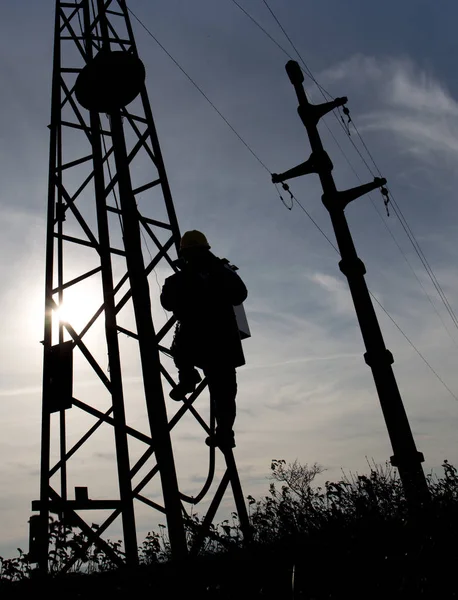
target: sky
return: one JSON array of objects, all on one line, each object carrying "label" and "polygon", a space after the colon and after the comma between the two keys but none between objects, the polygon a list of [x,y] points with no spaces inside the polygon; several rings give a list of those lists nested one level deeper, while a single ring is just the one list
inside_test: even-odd
[{"label": "sky", "polygon": [[[368,472],[368,461],[383,465],[392,453],[372,375],[363,358],[365,350],[345,277],[340,273],[336,252],[297,203],[289,211],[280,199],[268,172],[282,172],[307,159],[311,149],[297,113],[297,100],[284,68],[288,57],[230,0],[129,0],[128,5],[219,110],[267,168],[263,167],[187,78],[137,22],[133,21],[139,53],[146,67],[148,91],[181,231],[197,228],[206,234],[215,254],[232,260],[250,291],[245,306],[252,336],[243,342],[247,365],[239,369],[235,453],[244,493],[259,498],[267,493],[271,459],[323,465],[321,481],[338,479],[344,473]],[[458,214],[454,191],[458,182],[455,167],[458,150],[458,84],[454,76],[458,49],[454,26],[458,13],[457,3],[410,0],[396,2],[270,0],[269,4],[318,82],[333,96],[348,96],[351,116],[453,309],[457,309],[458,279],[456,275]],[[31,501],[39,497],[41,389],[48,157],[54,1],[2,1],[0,9],[0,257],[2,326],[0,344],[0,556],[14,556],[18,547],[27,550]],[[458,333],[393,209],[388,218],[378,191],[350,203],[345,211],[357,250],[367,268],[367,286],[391,317],[375,305],[385,342],[395,357],[393,368],[418,449],[425,454],[424,471],[439,473],[444,458],[458,464],[457,438],[458,410]],[[88,485],[91,498],[109,498],[117,494],[112,442],[106,434],[72,463],[71,485]],[[330,114],[320,125],[323,142],[333,162],[336,185],[342,190],[373,179],[337,120]],[[196,494],[206,477],[208,457],[203,435],[185,418],[173,440],[179,482],[186,494]],[[335,239],[317,176],[311,175],[289,181],[293,193],[333,244]],[[138,374],[129,362],[129,342],[123,340],[128,418],[140,429],[147,429]],[[239,4],[296,60],[295,53],[262,0],[240,0]],[[150,282],[154,323],[161,324],[166,319],[158,301],[161,284],[171,271],[161,264]],[[74,375],[76,393],[97,405],[98,395],[83,368]],[[73,319],[82,325],[97,292],[88,288],[78,300]],[[137,516],[139,538],[162,521],[148,509]],[[315,84],[306,78],[305,85],[312,102],[323,101]],[[375,171],[355,130],[350,127],[351,139]],[[87,268],[86,253],[71,257],[76,270]],[[229,494],[223,502],[221,517],[235,508]],[[207,415],[208,399],[204,393],[196,407]],[[178,406],[167,399],[169,417]],[[208,502],[193,509],[203,515]]]}]

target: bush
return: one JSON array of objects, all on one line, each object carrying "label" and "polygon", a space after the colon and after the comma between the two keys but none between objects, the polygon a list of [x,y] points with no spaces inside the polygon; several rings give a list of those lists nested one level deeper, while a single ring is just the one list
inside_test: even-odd
[{"label": "bush", "polygon": [[[199,555],[180,565],[173,564],[166,528],[160,525],[160,533],[150,532],[139,549],[140,566],[136,576],[121,573],[104,553],[92,546],[86,536],[56,521],[50,522],[51,546],[49,569],[56,581],[63,565],[71,565],[64,592],[67,597],[76,591],[75,584],[68,586],[68,578],[79,574],[87,577],[80,586],[94,588],[94,581],[113,597],[130,592],[168,591],[181,589],[187,597],[266,598],[290,597],[307,599],[342,598],[458,598],[453,575],[457,557],[456,542],[458,531],[458,471],[445,460],[443,476],[427,476],[432,503],[419,514],[409,514],[401,482],[395,470],[388,464],[383,466],[371,465],[367,475],[345,475],[337,482],[326,481],[323,486],[314,487],[314,479],[325,470],[316,463],[311,466],[277,459],[272,461],[270,483],[267,495],[258,500],[248,495],[249,515],[253,535],[250,544],[245,544],[236,512],[230,519],[211,527]],[[19,549],[19,558],[0,559],[0,592],[4,593],[14,585],[26,585],[36,574],[26,555]],[[192,546],[202,530],[202,520],[192,513],[185,523],[188,545]],[[121,542],[107,542],[117,557],[124,558]]]}]

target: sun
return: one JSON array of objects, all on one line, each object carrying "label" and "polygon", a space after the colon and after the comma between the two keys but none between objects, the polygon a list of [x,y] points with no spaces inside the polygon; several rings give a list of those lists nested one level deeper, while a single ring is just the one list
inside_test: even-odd
[{"label": "sun", "polygon": [[55,318],[60,323],[64,324],[70,322],[75,315],[75,308],[70,306],[69,307],[67,302],[62,302],[54,312],[53,314]]},{"label": "sun", "polygon": [[53,297],[58,306],[53,312],[53,326],[70,324],[74,330],[78,331],[85,327],[88,322],[93,316],[102,304],[102,299],[94,282],[90,281],[83,281],[64,290],[60,302],[57,294]]}]

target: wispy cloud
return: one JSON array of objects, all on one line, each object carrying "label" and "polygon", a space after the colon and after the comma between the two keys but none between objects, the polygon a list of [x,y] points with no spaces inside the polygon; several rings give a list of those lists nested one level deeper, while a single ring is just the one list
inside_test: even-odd
[{"label": "wispy cloud", "polygon": [[350,294],[349,295],[348,284],[344,278],[338,278],[325,273],[318,272],[310,275],[310,280],[316,283],[322,288],[323,292],[321,296],[327,299],[327,303],[331,309],[341,315],[354,314],[354,309]]},{"label": "wispy cloud", "polygon": [[458,103],[444,84],[436,79],[433,73],[420,69],[409,59],[392,58],[382,60],[361,55],[357,55],[327,70],[323,75],[326,81],[335,83],[339,82],[352,90],[354,95],[359,87],[364,89],[364,93],[369,96],[373,108],[366,111],[358,120],[361,131],[389,132],[398,142],[402,142],[402,150],[418,158],[438,165],[444,158],[455,159],[458,152]]}]

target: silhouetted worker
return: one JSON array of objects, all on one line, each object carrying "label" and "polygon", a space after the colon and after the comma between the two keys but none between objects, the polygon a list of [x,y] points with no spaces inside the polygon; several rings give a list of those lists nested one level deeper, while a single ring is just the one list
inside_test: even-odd
[{"label": "silhouetted worker", "polygon": [[179,383],[169,394],[174,400],[183,400],[186,394],[193,391],[201,378],[196,367],[202,368],[206,377],[217,426],[215,435],[206,439],[208,445],[230,448],[235,446],[233,427],[236,415],[236,396],[237,392],[236,367],[245,364],[239,329],[233,307],[242,304],[247,296],[246,286],[225,259],[220,259],[212,253],[205,235],[193,229],[183,235],[180,245],[179,271],[166,279],[161,294],[161,304],[167,310],[172,311],[178,321],[171,349],[179,374]]}]

